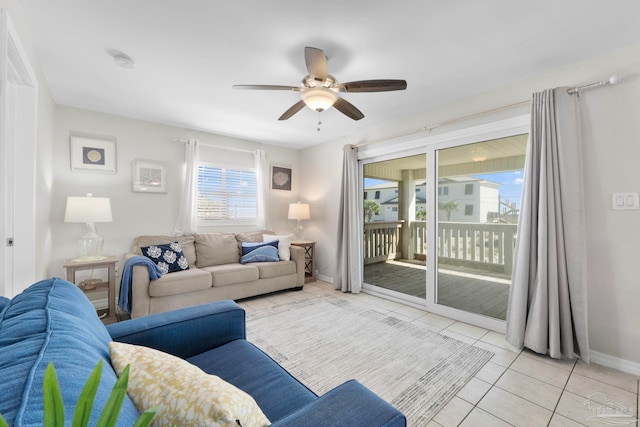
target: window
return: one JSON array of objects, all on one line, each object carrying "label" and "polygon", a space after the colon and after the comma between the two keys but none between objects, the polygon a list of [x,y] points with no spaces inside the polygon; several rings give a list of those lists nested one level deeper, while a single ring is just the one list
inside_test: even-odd
[{"label": "window", "polygon": [[364,194],[364,198],[366,201],[367,197],[367,193],[365,190]]},{"label": "window", "polygon": [[473,184],[466,184],[465,187],[465,195],[472,195],[473,193]]},{"label": "window", "polygon": [[449,192],[448,190],[449,190],[448,186],[438,187],[438,195],[441,196],[447,196]]},{"label": "window", "polygon": [[375,197],[376,201],[378,199],[380,199],[380,191],[375,191]]},{"label": "window", "polygon": [[398,207],[392,207],[392,212],[398,212]]},{"label": "window", "polygon": [[199,164],[198,172],[197,220],[218,221],[251,222],[256,220],[257,214],[257,187],[255,170],[246,169],[229,169],[208,164]]},{"label": "window", "polygon": [[466,205],[465,206],[465,214],[466,216],[470,216],[473,215],[473,205],[468,205],[470,204]]}]

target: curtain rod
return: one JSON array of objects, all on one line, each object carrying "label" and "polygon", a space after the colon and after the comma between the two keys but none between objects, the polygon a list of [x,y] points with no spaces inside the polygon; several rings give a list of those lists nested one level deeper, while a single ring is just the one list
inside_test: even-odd
[{"label": "curtain rod", "polygon": [[[249,153],[254,154],[255,150],[242,149],[238,148],[222,146],[210,143],[202,142],[199,143],[204,146],[223,149],[227,150],[234,151]],[[171,142],[187,143],[188,141],[187,139],[171,138]]]},{"label": "curtain rod", "polygon": [[[451,124],[481,116],[514,108],[526,105],[530,103],[530,99],[516,103],[480,112],[450,120],[422,127],[411,131],[361,143],[354,146],[358,148],[372,144],[423,132],[429,132],[435,128]],[[589,89],[606,85],[613,85],[617,84],[621,81],[621,77],[614,74],[607,79],[581,86],[570,88],[566,91],[570,95],[577,94],[579,95],[582,90]]]},{"label": "curtain rod", "polygon": [[610,76],[607,80],[603,80],[585,85],[573,87],[568,89],[567,93],[571,95],[576,94],[580,95],[580,91],[597,87],[608,85],[613,85],[618,84],[621,80],[620,76],[615,74]]}]

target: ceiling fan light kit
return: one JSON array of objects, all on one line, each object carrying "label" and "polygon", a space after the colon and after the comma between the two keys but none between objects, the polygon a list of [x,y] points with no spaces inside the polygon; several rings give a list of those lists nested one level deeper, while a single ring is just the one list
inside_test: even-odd
[{"label": "ceiling fan light kit", "polygon": [[321,112],[326,110],[335,104],[338,97],[337,93],[330,89],[322,87],[315,87],[304,90],[301,94],[301,98],[307,106],[313,110]]},{"label": "ceiling fan light kit", "polygon": [[406,90],[407,84],[405,80],[369,80],[357,81],[339,84],[336,79],[327,73],[327,58],[323,50],[311,47],[305,47],[305,62],[309,74],[302,81],[302,86],[262,85],[234,85],[233,88],[238,89],[273,90],[284,90],[301,92],[301,100],[292,106],[280,116],[278,120],[287,120],[306,106],[316,111],[321,112],[326,110],[332,106],[351,119],[358,120],[364,118],[364,114],[356,107],[348,101],[338,96],[338,92],[375,92]]}]

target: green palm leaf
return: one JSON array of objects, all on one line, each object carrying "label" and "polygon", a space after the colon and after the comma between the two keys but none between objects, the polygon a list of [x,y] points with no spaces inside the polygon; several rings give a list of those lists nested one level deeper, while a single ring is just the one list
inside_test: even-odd
[{"label": "green palm leaf", "polygon": [[116,425],[117,418],[126,394],[127,389],[130,365],[127,365],[116,382],[98,421],[97,427],[112,427]]},{"label": "green palm leaf", "polygon": [[103,362],[101,359],[92,372],[83,389],[78,399],[73,418],[72,427],[84,427],[88,426],[95,397],[100,382],[102,370]]},{"label": "green palm leaf", "polygon": [[52,363],[49,363],[45,372],[43,385],[44,415],[43,425],[46,427],[64,427],[64,407],[58,381],[56,375],[55,370]]}]

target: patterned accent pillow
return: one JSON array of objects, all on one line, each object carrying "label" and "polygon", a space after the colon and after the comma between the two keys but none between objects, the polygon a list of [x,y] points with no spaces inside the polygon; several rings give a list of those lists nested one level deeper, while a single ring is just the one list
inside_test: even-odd
[{"label": "patterned accent pillow", "polygon": [[241,263],[244,264],[254,262],[275,262],[279,261],[278,248],[278,240],[261,243],[252,243],[242,242],[241,246],[242,252]]},{"label": "patterned accent pillow", "polygon": [[110,342],[109,347],[112,364],[118,376],[130,364],[129,381],[127,392],[140,412],[155,407],[159,408],[153,423],[158,426],[186,425],[197,426],[211,425],[230,427],[257,427],[268,426],[270,422],[250,395],[214,375],[207,374],[199,368],[180,358],[151,348],[115,342]]},{"label": "patterned accent pillow", "polygon": [[189,269],[189,265],[178,242],[174,242],[170,244],[162,244],[143,247],[141,249],[142,254],[152,260],[161,270],[163,274],[186,270]]}]

